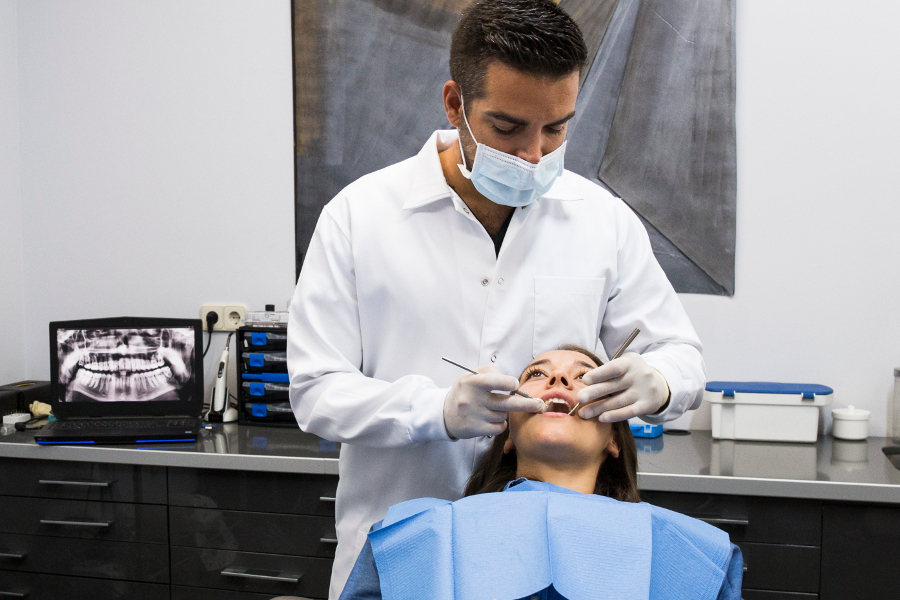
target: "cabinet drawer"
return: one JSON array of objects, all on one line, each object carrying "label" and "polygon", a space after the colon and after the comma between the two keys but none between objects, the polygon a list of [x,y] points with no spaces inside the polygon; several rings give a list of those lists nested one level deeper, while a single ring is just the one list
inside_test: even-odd
[{"label": "cabinet drawer", "polygon": [[172,586],[171,591],[171,600],[272,600],[272,594],[261,594],[249,592],[243,592],[227,590],[221,590],[179,586]]},{"label": "cabinet drawer", "polygon": [[0,554],[7,555],[0,558],[0,569],[75,576],[130,580],[157,583],[169,583],[169,546],[161,544],[145,544],[10,534],[4,533],[0,535]]},{"label": "cabinet drawer", "polygon": [[19,459],[3,459],[0,463],[0,480],[5,482],[1,493],[5,495],[51,498],[112,501],[159,504],[166,504],[166,468],[159,467],[83,462]]},{"label": "cabinet drawer", "polygon": [[226,471],[210,469],[187,469],[169,468],[169,505],[190,507],[325,516],[334,516],[334,499],[338,480],[337,476],[273,473],[246,471]]},{"label": "cabinet drawer", "polygon": [[4,595],[0,597],[7,598],[24,597],[30,600],[88,599],[95,600],[119,600],[124,599],[169,600],[169,585],[77,577],[69,577],[32,573],[4,571],[0,570],[0,592],[28,594],[24,596]]},{"label": "cabinet drawer", "polygon": [[323,598],[327,597],[332,565],[332,561],[327,559],[180,547],[171,545],[172,584],[183,585],[278,595],[290,595]]},{"label": "cabinet drawer", "polygon": [[742,551],[745,569],[742,587],[748,589],[794,592],[818,593],[819,589],[821,550],[816,547],[763,544],[742,542],[738,545]]},{"label": "cabinet drawer", "polygon": [[0,520],[0,532],[7,533],[133,542],[168,543],[167,530],[167,511],[165,506],[155,505],[0,496],[0,515],[15,516]]},{"label": "cabinet drawer", "polygon": [[176,507],[171,507],[169,513],[170,538],[172,545],[221,549],[237,549],[250,552],[312,556],[333,558],[336,545],[334,519],[330,517],[305,516]]},{"label": "cabinet drawer", "polygon": [[741,541],[777,544],[788,544],[810,546],[821,546],[822,503],[815,500],[660,492],[642,492],[642,498],[649,503],[706,521],[726,531],[734,544]]},{"label": "cabinet drawer", "polygon": [[787,592],[742,589],[741,594],[743,600],[816,600],[819,598],[818,594]]},{"label": "cabinet drawer", "polygon": [[826,504],[823,522],[822,565],[823,571],[821,597],[825,600],[842,600],[846,598],[863,598],[867,600],[895,599],[899,597],[900,563],[900,507],[877,505],[848,505]]}]

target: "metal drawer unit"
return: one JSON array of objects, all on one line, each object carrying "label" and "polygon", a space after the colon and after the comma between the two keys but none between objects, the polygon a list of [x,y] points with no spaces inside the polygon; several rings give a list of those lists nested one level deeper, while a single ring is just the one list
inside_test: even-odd
[{"label": "metal drawer unit", "polygon": [[130,597],[163,598],[168,597],[169,565],[165,468],[76,462],[6,459],[0,462],[0,480],[7,482],[0,490],[0,514],[16,516],[0,522],[0,596],[36,598],[87,597],[94,599]]},{"label": "metal drawer unit", "polygon": [[742,590],[744,600],[781,600],[787,598],[798,600],[818,598],[820,574],[822,527],[822,501],[812,500],[658,492],[643,492],[642,497],[649,503],[703,520],[727,532],[732,542],[741,547],[745,569]]},{"label": "metal drawer unit", "polygon": [[173,597],[226,597],[216,590],[228,591],[235,599],[256,598],[255,594],[292,595],[319,598],[327,597],[336,540],[334,530],[334,499],[337,483],[337,476],[268,473],[169,468],[170,533]]}]

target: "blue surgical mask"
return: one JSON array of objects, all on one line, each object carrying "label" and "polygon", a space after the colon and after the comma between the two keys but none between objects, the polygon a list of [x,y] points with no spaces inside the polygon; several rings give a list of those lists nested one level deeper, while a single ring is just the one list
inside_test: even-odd
[{"label": "blue surgical mask", "polygon": [[[477,142],[467,121],[464,105],[461,97],[463,119],[470,134],[477,145],[476,153],[471,172],[464,163],[458,166],[463,176],[470,180],[478,191],[490,200],[501,205],[513,207],[526,206],[549,191],[558,176],[563,173],[566,141],[557,149],[541,158],[537,164],[533,164],[521,158],[511,155]],[[465,161],[461,140],[459,140],[460,151]]]}]

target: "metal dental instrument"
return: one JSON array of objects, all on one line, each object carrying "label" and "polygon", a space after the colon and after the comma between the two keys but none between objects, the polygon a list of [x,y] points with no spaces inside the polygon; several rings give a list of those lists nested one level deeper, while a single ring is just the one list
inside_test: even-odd
[{"label": "metal dental instrument", "polygon": [[[640,328],[635,328],[629,336],[619,348],[610,360],[610,362],[620,357],[640,332]],[[579,402],[569,411],[568,415],[572,415],[574,413],[581,407],[582,407],[600,400],[598,399],[586,404]]]},{"label": "metal dental instrument", "polygon": [[[442,361],[443,360],[468,372],[476,375],[481,373],[455,362],[445,357],[442,357]],[[517,389],[513,393],[529,399],[535,399],[528,394]]]}]

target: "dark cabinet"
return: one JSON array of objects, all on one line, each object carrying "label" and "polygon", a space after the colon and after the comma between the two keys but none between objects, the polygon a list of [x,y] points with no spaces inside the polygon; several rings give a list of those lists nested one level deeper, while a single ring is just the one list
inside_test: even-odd
[{"label": "dark cabinet", "polygon": [[231,600],[259,600],[281,595],[326,598],[335,549],[334,508],[337,476],[135,466],[79,462],[1,459],[0,514],[16,516],[0,520],[0,597],[25,597],[31,599],[88,598],[95,600],[134,598],[153,600],[176,598]]},{"label": "dark cabinet", "polygon": [[849,598],[864,598],[868,600],[893,600],[900,597],[900,508],[891,506],[826,504],[823,515],[822,564],[823,572],[821,594],[822,600],[843,600]]},{"label": "dark cabinet", "polygon": [[785,597],[799,600],[818,597],[821,576],[822,514],[822,501],[811,500],[663,492],[646,492],[641,495],[649,503],[700,519],[726,531],[732,542],[741,549],[744,562],[744,573],[742,591],[745,600],[752,599],[780,600]]},{"label": "dark cabinet", "polygon": [[157,467],[17,459],[5,459],[0,462],[0,480],[6,482],[0,489],[0,513],[6,516],[0,523],[0,595],[7,597],[26,597],[30,599],[85,598],[99,599],[130,598],[164,599],[169,597],[170,570],[166,498],[166,468]]}]

